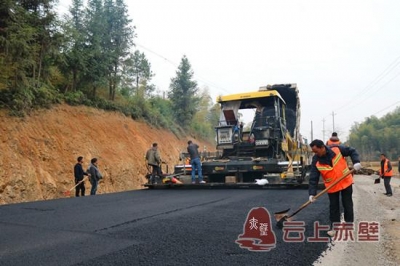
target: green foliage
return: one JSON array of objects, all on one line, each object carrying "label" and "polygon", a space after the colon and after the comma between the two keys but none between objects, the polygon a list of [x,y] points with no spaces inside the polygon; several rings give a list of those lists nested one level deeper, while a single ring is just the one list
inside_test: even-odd
[{"label": "green foliage", "polygon": [[32,92],[33,90],[34,96],[34,107],[45,108],[49,108],[53,105],[51,104],[60,103],[63,97],[62,95],[52,88],[43,85],[36,89],[31,89]]},{"label": "green foliage", "polygon": [[28,112],[30,111],[33,105],[34,100],[34,96],[33,91],[28,88],[24,88],[26,89],[21,89],[12,91],[10,95],[12,97],[9,99],[9,106],[11,110],[11,114],[14,115],[19,116],[23,116]]},{"label": "green foliage", "polygon": [[197,83],[192,79],[194,74],[191,68],[189,61],[185,55],[182,59],[180,64],[176,73],[176,77],[171,79],[170,90],[168,93],[169,99],[171,100],[173,108],[175,115],[175,121],[184,128],[188,128],[199,105],[200,98],[197,94],[198,90]]},{"label": "green foliage", "polygon": [[21,116],[28,114],[31,110],[41,108],[50,108],[53,104],[61,102],[63,96],[53,89],[42,84],[38,87],[24,87],[16,89],[10,90],[4,90],[0,91],[1,104],[3,107],[7,107],[12,115]]},{"label": "green foliage", "polygon": [[156,127],[168,129],[178,137],[186,136],[185,130],[209,139],[214,137],[214,127],[218,121],[217,108],[213,107],[207,90],[200,94],[188,59],[184,56],[173,79],[172,77],[168,99],[155,95],[157,89],[151,82],[154,75],[151,68],[151,64],[143,52],[138,51],[130,52],[136,32],[127,14],[127,8],[123,0],[72,0],[70,14],[61,20],[57,19],[54,7],[56,0],[18,1],[4,0],[0,5],[0,108],[8,108],[12,115],[23,116],[38,108],[48,108],[63,101],[71,105],[85,105],[112,111],[119,111],[134,119],[143,120]]},{"label": "green foliage", "polygon": [[85,95],[84,95],[82,91],[75,91],[71,92],[67,92],[64,94],[64,98],[65,102],[69,104],[70,105],[74,106],[84,104],[84,103],[87,99]]},{"label": "green foliage", "polygon": [[155,88],[148,83],[153,78],[154,74],[151,69],[151,64],[147,59],[144,53],[140,53],[137,49],[126,61],[122,73],[122,83],[125,88],[130,87],[132,91],[128,91],[128,95],[135,94],[138,96],[141,95],[142,97],[149,96],[154,89]]},{"label": "green foliage", "polygon": [[218,125],[220,110],[219,104],[213,105],[212,100],[210,96],[207,88],[200,92],[200,95],[198,108],[191,122],[190,126],[190,130],[195,134],[203,138],[203,139],[207,139],[211,142],[213,142],[215,138],[215,131],[214,126]]},{"label": "green foliage", "polygon": [[351,146],[356,147],[362,156],[362,160],[378,160],[381,153],[385,153],[389,158],[394,159],[400,156],[400,106],[394,111],[386,115],[380,119],[374,116],[367,118],[364,122],[353,126],[350,132],[348,144]]}]

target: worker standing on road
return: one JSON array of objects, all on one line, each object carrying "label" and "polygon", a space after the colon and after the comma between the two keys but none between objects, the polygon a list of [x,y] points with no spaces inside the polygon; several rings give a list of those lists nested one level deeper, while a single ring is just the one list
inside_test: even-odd
[{"label": "worker standing on road", "polygon": [[341,143],[336,132],[333,132],[331,138],[326,142],[326,146],[338,145],[342,144]]},{"label": "worker standing on road", "polygon": [[94,195],[96,194],[99,180],[103,178],[103,177],[98,168],[98,159],[96,158],[92,158],[91,161],[91,163],[89,167],[87,172],[88,172],[90,176],[91,190],[90,195]]},{"label": "worker standing on road", "polygon": [[151,184],[157,183],[156,180],[156,176],[162,177],[161,176],[161,170],[160,165],[162,161],[161,162],[161,157],[159,152],[158,149],[158,145],[157,143],[153,143],[151,148],[146,152],[146,158],[148,165],[152,167],[152,173],[149,182]]},{"label": "worker standing on road", "polygon": [[390,184],[391,177],[393,176],[392,166],[389,159],[387,159],[385,154],[382,153],[380,157],[381,157],[381,164],[380,171],[380,175],[384,180],[384,184],[386,192],[386,193],[383,194],[388,196],[388,197],[392,196],[392,190]]},{"label": "worker standing on road", "polygon": [[84,179],[84,175],[88,176],[89,174],[83,170],[82,163],[83,165],[83,158],[84,157],[80,156],[77,158],[77,162],[74,167],[74,170],[75,184],[78,184],[75,189],[76,191],[76,197],[79,197],[79,194],[81,194],[81,196],[85,196],[85,185],[83,179]]},{"label": "worker standing on road", "polygon": [[[355,170],[357,171],[361,169],[359,155],[355,149],[351,147],[346,147],[341,145],[330,147],[324,145],[323,141],[316,139],[311,142],[310,145],[312,151],[315,155],[313,156],[309,181],[309,200],[312,202],[316,201],[313,199],[316,194],[320,175],[321,175],[326,187],[344,174],[349,171],[345,157],[350,156]],[[346,223],[350,223],[354,222],[354,216],[352,195],[353,189],[352,190],[353,178],[351,174],[350,174],[329,190],[328,193],[330,204],[330,213],[331,229],[327,232],[329,236],[333,237],[335,234],[334,223],[340,223],[340,194],[342,199],[342,203],[344,210],[344,218]]]},{"label": "worker standing on road", "polygon": [[199,146],[191,141],[190,139],[188,142],[187,150],[190,156],[191,163],[192,169],[191,177],[192,179],[192,184],[195,184],[195,172],[197,169],[198,175],[199,183],[205,183],[205,181],[203,180],[201,164],[200,157],[198,150]]}]

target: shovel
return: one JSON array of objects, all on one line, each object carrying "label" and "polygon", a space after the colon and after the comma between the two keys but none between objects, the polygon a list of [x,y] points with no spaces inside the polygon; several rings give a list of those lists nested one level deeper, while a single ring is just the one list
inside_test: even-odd
[{"label": "shovel", "polygon": [[65,197],[66,196],[70,196],[71,191],[79,185],[86,180],[86,177],[85,177],[74,186],[68,190],[64,192]]},{"label": "shovel", "polygon": [[[299,212],[313,202],[310,201],[310,200],[305,203],[297,210],[292,214],[288,215],[289,209],[282,211],[274,213],[275,218],[277,221],[276,227],[280,228],[284,227],[283,226],[283,222],[287,221]],[[336,180],[331,184],[323,190],[320,192],[313,198],[314,200],[318,198],[324,194],[334,186],[349,175],[355,172],[354,168]]]},{"label": "shovel", "polygon": [[381,177],[380,176],[374,180],[374,184],[379,184],[380,182]]}]

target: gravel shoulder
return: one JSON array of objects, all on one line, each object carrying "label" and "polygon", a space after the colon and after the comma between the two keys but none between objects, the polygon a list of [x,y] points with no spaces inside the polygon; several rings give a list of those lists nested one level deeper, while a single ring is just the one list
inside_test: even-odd
[{"label": "gravel shoulder", "polygon": [[399,176],[394,176],[391,181],[393,196],[389,197],[382,194],[385,192],[383,181],[379,184],[374,184],[374,179],[378,176],[374,175],[369,176],[365,175],[356,175],[353,187],[353,195],[355,218],[355,226],[361,221],[366,221],[371,222],[375,221],[380,223],[380,232],[379,241],[375,242],[331,242],[327,249],[313,265],[383,265],[400,265],[400,236],[400,180]]}]

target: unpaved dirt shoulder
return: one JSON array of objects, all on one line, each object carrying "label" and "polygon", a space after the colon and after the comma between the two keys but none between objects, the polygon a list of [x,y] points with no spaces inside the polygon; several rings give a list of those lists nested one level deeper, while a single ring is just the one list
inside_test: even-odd
[{"label": "unpaved dirt shoulder", "polygon": [[373,184],[376,176],[356,175],[353,194],[355,217],[355,231],[359,221],[364,221],[371,222],[375,221],[380,223],[380,238],[379,242],[333,242],[329,244],[328,248],[314,264],[315,265],[400,265],[400,236],[400,180],[398,176],[392,178],[391,182],[393,193],[393,197],[388,197],[383,194],[385,191],[382,181],[380,184]]}]

